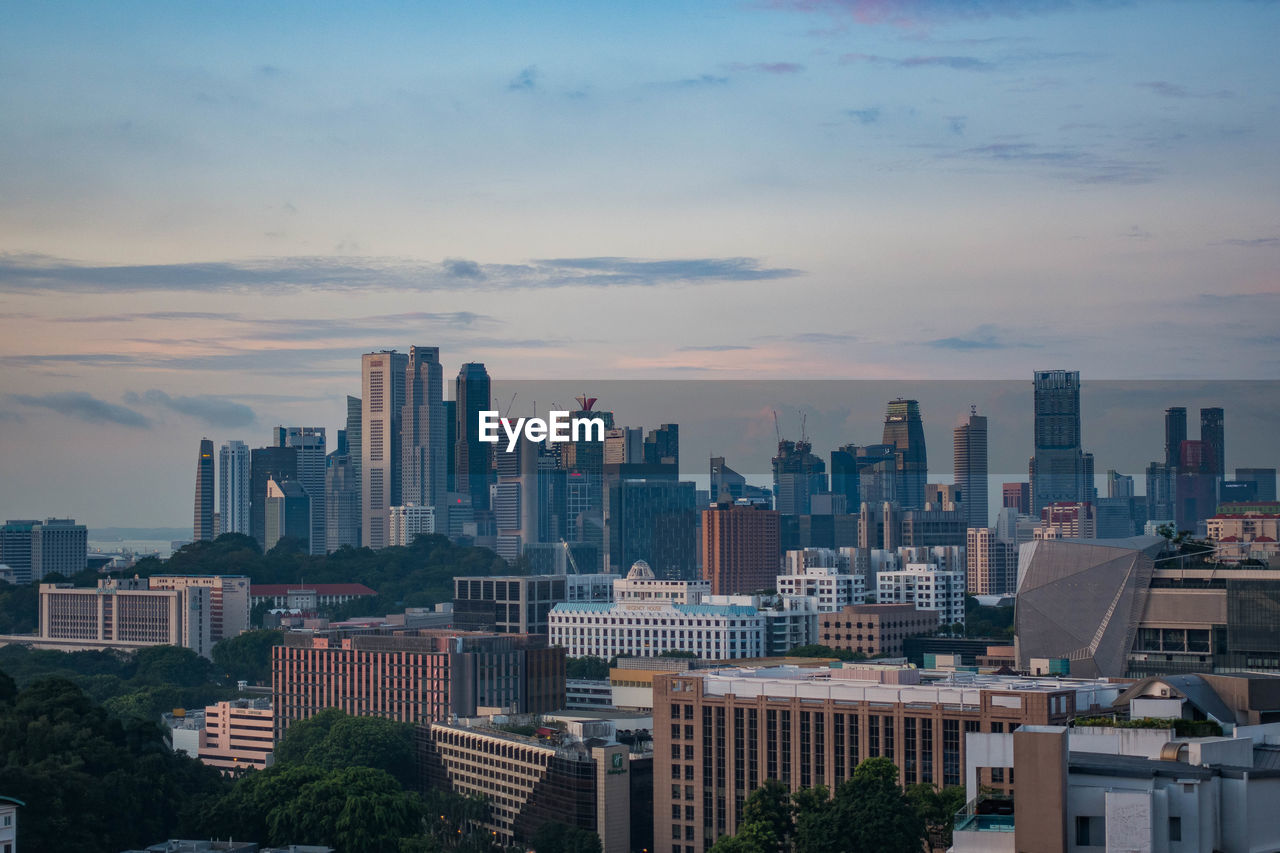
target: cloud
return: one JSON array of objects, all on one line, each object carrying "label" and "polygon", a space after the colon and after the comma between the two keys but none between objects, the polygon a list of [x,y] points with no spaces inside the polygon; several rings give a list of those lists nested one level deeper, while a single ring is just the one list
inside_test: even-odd
[{"label": "cloud", "polygon": [[853,334],[839,333],[812,332],[806,332],[783,336],[783,340],[795,343],[825,345],[854,343],[859,338]]},{"label": "cloud", "polygon": [[1140,88],[1146,89],[1154,94],[1163,97],[1179,99],[1194,98],[1228,99],[1235,97],[1234,92],[1226,90],[1220,90],[1204,93],[1193,93],[1184,86],[1166,81],[1150,81],[1134,84]]},{"label": "cloud", "polygon": [[1105,7],[1123,4],[1123,0],[1011,0],[769,0],[774,8],[798,12],[821,13],[852,17],[858,23],[868,25],[888,25],[912,29],[925,28],[934,24],[952,21],[979,20],[995,17],[1019,18],[1068,10],[1078,6],[1098,6]]},{"label": "cloud", "polygon": [[531,91],[536,88],[540,74],[536,66],[530,65],[521,70],[508,84],[507,89],[511,91]]},{"label": "cloud", "polygon": [[855,109],[847,110],[845,113],[862,124],[871,124],[875,123],[880,119],[881,111],[878,107],[869,108],[854,110]]},{"label": "cloud", "polygon": [[724,86],[730,82],[728,77],[705,74],[696,77],[686,78],[649,84],[656,87],[669,88],[696,88]]},{"label": "cloud", "polygon": [[1152,163],[1105,157],[1075,148],[1048,148],[1034,143],[994,143],[939,156],[980,160],[1009,165],[1037,166],[1049,169],[1050,176],[1080,184],[1142,184],[1154,180],[1159,170]]},{"label": "cloud", "polygon": [[954,116],[948,116],[944,117],[951,132],[956,135],[964,135],[967,124],[967,116],[959,115]]},{"label": "cloud", "polygon": [[1153,235],[1149,232],[1135,224],[1130,229],[1122,235],[1128,238],[1144,241],[1152,239]]},{"label": "cloud", "polygon": [[797,63],[789,62],[766,62],[762,63],[733,63],[728,67],[735,72],[755,72],[779,75],[783,75],[799,73],[805,71],[805,66]]},{"label": "cloud", "polygon": [[934,348],[958,351],[996,350],[1030,348],[1039,348],[1038,344],[1007,339],[998,328],[984,323],[965,336],[948,337],[927,341],[926,345]]},{"label": "cloud", "polygon": [[1243,239],[1238,238],[1226,239],[1209,245],[1224,245],[1251,248],[1269,248],[1280,247],[1280,237],[1270,237]]},{"label": "cloud", "polygon": [[447,259],[443,262],[446,270],[449,274],[456,278],[482,279],[484,276],[479,264],[474,261],[462,259]]},{"label": "cloud", "polygon": [[134,410],[98,399],[85,392],[58,392],[42,395],[9,394],[7,398],[23,406],[42,408],[83,421],[96,424],[107,422],[135,428],[148,428],[151,424],[146,417]]},{"label": "cloud", "polygon": [[903,58],[895,58],[863,53],[850,53],[840,56],[840,64],[856,64],[861,63],[893,66],[901,68],[942,67],[954,70],[984,72],[993,70],[997,67],[996,63],[971,56],[915,56]]},{"label": "cloud", "polygon": [[135,405],[142,404],[162,407],[183,415],[189,416],[213,426],[226,427],[238,427],[252,424],[256,418],[254,411],[248,406],[222,397],[207,395],[173,397],[161,390],[151,389],[140,394],[129,392],[124,395],[125,402]]},{"label": "cloud", "polygon": [[744,351],[753,350],[755,347],[744,345],[703,345],[685,346],[681,347],[676,351],[685,352],[715,352]]},{"label": "cloud", "polygon": [[524,265],[483,264],[454,260],[438,263],[380,258],[285,257],[245,261],[119,266],[94,266],[47,256],[0,254],[0,293],[47,292],[98,293],[155,292],[233,292],[400,291],[421,292],[542,289],[565,287],[649,286],[672,283],[777,279],[802,275],[800,270],[764,267],[754,258],[707,258],[657,260],[620,258],[571,258],[535,261]]}]

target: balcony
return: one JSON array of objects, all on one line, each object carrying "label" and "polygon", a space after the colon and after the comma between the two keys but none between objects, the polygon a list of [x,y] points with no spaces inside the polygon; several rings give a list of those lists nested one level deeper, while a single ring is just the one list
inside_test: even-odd
[{"label": "balcony", "polygon": [[952,852],[959,853],[970,851],[992,851],[996,853],[1013,853],[1015,823],[1013,798],[982,798],[969,802],[965,808],[955,815]]}]

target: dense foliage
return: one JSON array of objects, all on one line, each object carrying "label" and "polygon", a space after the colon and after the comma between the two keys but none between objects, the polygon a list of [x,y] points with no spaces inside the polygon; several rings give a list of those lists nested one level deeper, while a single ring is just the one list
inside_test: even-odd
[{"label": "dense foliage", "polygon": [[275,630],[257,630],[221,640],[212,649],[213,665],[218,675],[230,684],[243,679],[251,684],[270,684],[272,647],[283,644],[283,633]]},{"label": "dense foliage", "polygon": [[898,784],[898,771],[889,758],[869,758],[857,766],[852,777],[839,785],[833,794],[824,786],[802,789],[792,794],[783,783],[770,779],[747,799],[737,834],[720,838],[711,848],[714,853],[897,853],[919,853],[926,837],[949,844],[951,815],[963,805],[964,791],[958,788],[937,791],[928,785],[913,786],[905,792]]},{"label": "dense foliage", "polygon": [[539,853],[601,853],[602,847],[599,836],[595,833],[554,821],[543,823],[533,834],[530,845]]},{"label": "dense foliage", "polygon": [[980,605],[975,596],[966,596],[965,608],[966,612],[966,620],[963,635],[974,638],[988,638],[1012,641],[1014,634],[1014,607],[991,607]]},{"label": "dense foliage", "polygon": [[1188,720],[1180,718],[1156,718],[1146,717],[1134,719],[1122,719],[1112,716],[1082,718],[1075,720],[1074,725],[1084,727],[1108,727],[1142,729],[1174,729],[1176,737],[1215,737],[1222,736],[1223,730],[1220,724],[1212,720]]},{"label": "dense foliage", "polygon": [[566,659],[566,677],[570,679],[605,680],[609,678],[610,662],[602,658],[594,656],[584,656],[582,657]]},{"label": "dense foliage", "polygon": [[0,672],[0,790],[26,801],[20,817],[22,848],[47,853],[113,853],[165,838],[195,834],[204,805],[219,798],[228,786],[217,771],[169,749],[163,730],[156,722],[114,718],[79,688],[66,679],[45,679],[15,692],[14,682]]},{"label": "dense foliage", "polygon": [[794,647],[786,653],[790,657],[829,658],[845,661],[859,661],[868,659],[866,654],[845,649],[834,649],[828,646],[819,644],[811,644]]}]

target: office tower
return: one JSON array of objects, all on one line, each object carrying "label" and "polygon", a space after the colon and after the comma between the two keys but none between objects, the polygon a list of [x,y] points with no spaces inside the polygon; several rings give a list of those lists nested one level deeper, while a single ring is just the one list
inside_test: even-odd
[{"label": "office tower", "polygon": [[495,451],[497,483],[493,493],[493,510],[497,534],[496,552],[510,563],[521,556],[525,544],[538,542],[539,516],[540,505],[537,499],[539,444],[529,441],[522,435],[518,440],[514,449],[508,452],[505,445],[498,445]]},{"label": "office tower", "polygon": [[264,518],[265,549],[270,550],[283,538],[297,539],[309,551],[309,539],[312,529],[311,502],[307,490],[296,480],[277,481],[269,478],[267,485]]},{"label": "office tower", "polygon": [[696,575],[697,557],[697,518],[695,486],[692,482],[679,482],[673,466],[653,466],[669,469],[669,472],[649,474],[633,469],[651,467],[624,465],[605,468],[604,545],[607,572],[623,573],[639,560],[648,563],[657,577],[664,579],[691,579]]},{"label": "office tower", "polygon": [[0,564],[9,566],[14,572],[14,582],[18,584],[30,583],[34,578],[32,562],[32,529],[41,523],[32,519],[15,519],[6,521],[0,529]]},{"label": "office tower", "polygon": [[[603,537],[603,465],[604,443],[591,437],[584,437],[580,440],[556,445],[560,450],[560,464],[566,471],[566,540],[573,542],[583,542],[595,546],[599,562],[588,571],[600,571],[604,560]],[[606,431],[614,427],[614,412],[605,410],[595,410],[597,399],[584,394],[577,397],[578,410],[571,413],[570,418],[598,418],[603,420]]]},{"label": "office tower", "polygon": [[1200,440],[1207,446],[1206,467],[1206,472],[1220,479],[1225,475],[1225,457],[1224,412],[1222,408],[1200,408],[1201,425],[1200,432]]},{"label": "office tower", "polygon": [[606,431],[603,461],[605,465],[618,464],[632,464],[646,461],[644,434],[642,428],[622,427],[614,427]]},{"label": "office tower", "polygon": [[219,453],[219,510],[221,518],[221,532],[249,535],[251,531],[250,509],[251,505],[251,489],[250,474],[251,456],[249,447],[243,441],[233,440],[222,444]]},{"label": "office tower", "polygon": [[1030,498],[1030,483],[1024,482],[1002,483],[1003,507],[1009,507],[1015,509],[1018,514],[1029,515],[1031,503]]},{"label": "office tower", "polygon": [[331,553],[344,546],[359,547],[360,506],[359,501],[358,482],[350,453],[342,454],[336,452],[328,455],[325,475],[326,551]]},{"label": "office tower", "polygon": [[1108,469],[1107,474],[1107,498],[1134,498],[1134,480],[1132,476],[1120,474],[1113,469]]},{"label": "office tower", "polygon": [[436,533],[436,521],[435,506],[404,505],[390,508],[389,546],[410,546],[420,535],[430,535]]},{"label": "office tower", "polygon": [[983,528],[987,527],[988,511],[987,479],[988,475],[987,418],[976,414],[976,407],[972,407],[968,418],[953,430],[953,455],[955,484],[961,491],[963,512],[969,528]]},{"label": "office tower", "polygon": [[897,499],[903,509],[923,509],[927,476],[927,455],[922,421],[918,401],[899,398],[889,402],[886,414],[882,440],[883,445],[894,445],[897,456],[897,473],[899,484]]},{"label": "office tower", "polygon": [[446,500],[448,493],[456,493],[456,448],[458,435],[457,430],[457,404],[455,400],[447,399],[443,401],[443,418],[446,432],[445,441],[446,476],[445,482]]},{"label": "office tower", "polygon": [[1196,532],[1198,524],[1214,514],[1216,508],[1218,476],[1212,470],[1216,463],[1213,457],[1214,449],[1210,443],[1202,440],[1182,442],[1180,459],[1174,494],[1175,499],[1174,516],[1178,530]]},{"label": "office tower", "polygon": [[326,457],[326,433],[324,427],[275,427],[276,446],[296,448],[297,480],[307,492],[311,515],[310,530],[307,537],[310,543],[309,552],[314,555],[324,555],[327,539],[325,527],[327,518],[325,501]]},{"label": "office tower", "polygon": [[847,510],[854,513],[862,502],[860,488],[860,468],[857,457],[857,445],[848,444],[831,451],[830,458],[831,472],[830,486],[832,494],[844,496]]},{"label": "office tower", "polygon": [[1034,441],[1035,453],[1032,463],[1032,514],[1038,514],[1045,505],[1057,502],[1078,502],[1087,500],[1085,461],[1081,448],[1080,386],[1079,371],[1053,370],[1036,372],[1034,378]]},{"label": "office tower", "polygon": [[356,539],[354,544],[358,547],[364,543],[360,518],[363,506],[361,499],[362,467],[361,463],[362,453],[362,428],[363,414],[361,398],[346,396],[347,411],[346,418],[346,427],[348,451],[353,479],[353,486],[357,508]]},{"label": "office tower", "polygon": [[30,564],[31,580],[37,581],[54,572],[68,578],[82,571],[87,567],[87,528],[71,519],[46,518],[43,522],[33,522],[30,531]]},{"label": "office tower", "polygon": [[409,363],[408,355],[391,351],[363,354],[362,359],[362,414],[360,431],[361,447],[360,455],[361,527],[362,543],[375,551],[388,545],[390,507],[402,504],[401,416],[405,398],[406,373]]},{"label": "office tower", "polygon": [[644,441],[643,450],[643,460],[646,464],[655,465],[663,464],[668,465],[674,465],[679,471],[679,429],[678,424],[663,424],[662,426],[649,432]]},{"label": "office tower", "polygon": [[446,450],[445,445],[447,430],[444,422],[443,379],[438,347],[411,346],[409,352],[405,383],[405,395],[401,414],[402,456],[401,503],[436,507],[438,511],[443,509],[447,475]]},{"label": "office tower", "polygon": [[330,455],[334,453],[341,455],[349,455],[349,445],[347,439],[347,434],[345,429],[339,429],[336,433],[336,438],[334,450]]},{"label": "office tower", "polygon": [[479,412],[492,410],[491,380],[483,363],[464,363],[460,368],[455,384],[456,423],[456,442],[454,446],[456,492],[470,496],[472,510],[487,510],[489,506],[489,489],[492,445],[479,441]]},{"label": "office tower", "polygon": [[1096,509],[1091,502],[1056,502],[1042,507],[1040,528],[1035,533],[1036,539],[1059,539],[1063,538],[1082,539],[1098,538]]},{"label": "office tower", "polygon": [[710,583],[712,594],[739,594],[773,589],[781,563],[780,538],[781,513],[759,504],[751,505],[719,503],[702,511],[702,552],[703,578]]},{"label": "office tower", "polygon": [[855,461],[859,474],[859,495],[863,503],[878,505],[888,502],[901,506],[899,498],[903,482],[899,472],[899,454],[893,444],[877,444],[857,447]]},{"label": "office tower", "polygon": [[1187,411],[1185,407],[1171,407],[1165,410],[1165,465],[1175,470],[1179,464],[1181,443],[1187,439]]},{"label": "office tower", "polygon": [[206,438],[200,441],[195,480],[194,503],[193,540],[198,542],[214,539],[213,525],[215,478],[213,448],[213,442]]},{"label": "office tower", "polygon": [[266,543],[266,507],[268,482],[274,479],[277,483],[298,478],[298,449],[293,447],[273,446],[251,449],[250,478],[251,483],[250,508],[252,534],[264,552],[269,549]]},{"label": "office tower", "polygon": [[1276,502],[1277,488],[1276,490],[1277,476],[1275,468],[1235,468],[1235,481],[1245,483],[1253,483],[1255,488],[1254,500],[1260,502]]},{"label": "office tower", "polygon": [[1150,520],[1172,522],[1175,518],[1175,498],[1177,475],[1177,465],[1170,466],[1157,462],[1152,462],[1147,467],[1145,473],[1145,490],[1148,516]]},{"label": "office tower", "polygon": [[775,507],[782,515],[807,515],[810,510],[810,499],[812,495],[828,492],[825,465],[822,459],[811,452],[812,444],[802,438],[800,441],[783,440],[778,443],[778,455],[772,459]]}]

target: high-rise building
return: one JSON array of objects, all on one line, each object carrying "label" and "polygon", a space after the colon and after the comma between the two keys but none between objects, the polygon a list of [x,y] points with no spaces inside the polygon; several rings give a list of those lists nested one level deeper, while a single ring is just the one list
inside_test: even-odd
[{"label": "high-rise building", "polygon": [[1255,493],[1254,500],[1261,502],[1275,502],[1277,494],[1277,473],[1275,468],[1235,468],[1235,481],[1245,483],[1253,483]]},{"label": "high-rise building", "polygon": [[251,483],[250,508],[252,534],[264,552],[268,550],[266,530],[266,514],[268,482],[274,480],[278,483],[296,479],[298,475],[298,448],[272,445],[271,447],[251,449],[250,479]]},{"label": "high-rise building", "polygon": [[1034,442],[1035,452],[1032,463],[1032,514],[1039,514],[1044,505],[1056,502],[1080,502],[1092,498],[1086,489],[1086,468],[1081,442],[1080,380],[1078,371],[1053,370],[1036,372],[1034,378]]},{"label": "high-rise building", "polygon": [[806,515],[810,512],[812,495],[828,492],[825,465],[821,458],[812,453],[812,445],[808,440],[793,441],[784,439],[778,443],[778,454],[772,460],[775,503],[775,508],[783,516]]},{"label": "high-rise building", "polygon": [[1218,476],[1213,472],[1214,458],[1214,447],[1204,440],[1187,440],[1182,443],[1180,460],[1174,493],[1174,518],[1178,530],[1196,532],[1197,526],[1213,514],[1216,508]]},{"label": "high-rise building", "polygon": [[953,455],[955,484],[960,488],[962,499],[961,509],[970,528],[986,528],[988,518],[988,470],[987,417],[977,415],[975,406],[966,420],[953,430]]},{"label": "high-rise building", "polygon": [[479,412],[492,410],[490,378],[483,363],[463,363],[455,380],[456,432],[456,443],[454,447],[456,492],[470,496],[470,504],[473,510],[487,510],[489,506],[489,491],[491,460],[490,445],[479,440]]},{"label": "high-rise building", "polygon": [[1015,509],[1018,514],[1029,515],[1031,503],[1030,498],[1030,483],[1026,482],[1002,483],[1003,506]]},{"label": "high-rise building", "polygon": [[210,641],[215,644],[222,639],[237,636],[251,628],[250,580],[247,575],[153,575],[150,579],[150,590],[184,590],[193,586],[210,589],[209,609],[210,627]]},{"label": "high-rise building", "polygon": [[1145,473],[1145,484],[1147,515],[1152,521],[1174,521],[1176,513],[1175,508],[1176,499],[1177,465],[1172,466],[1152,461],[1148,466]]},{"label": "high-rise building", "polygon": [[41,523],[33,519],[13,519],[6,521],[0,528],[0,564],[7,565],[14,573],[14,582],[18,584],[30,583],[34,578],[32,562],[32,530]]},{"label": "high-rise building", "polygon": [[87,567],[87,527],[70,519],[47,518],[41,522],[33,522],[30,528],[30,579],[37,581],[54,572],[68,578],[82,571]]},{"label": "high-rise building", "polygon": [[297,480],[306,492],[309,499],[310,514],[309,553],[319,555],[326,553],[327,536],[326,531],[326,432],[324,427],[276,427],[276,446],[297,448]]},{"label": "high-rise building", "polygon": [[1217,407],[1200,409],[1201,426],[1200,431],[1200,440],[1207,446],[1206,467],[1206,472],[1220,479],[1224,476],[1226,471],[1225,462],[1224,409]]},{"label": "high-rise building", "polygon": [[147,578],[100,579],[96,587],[77,587],[64,583],[39,585],[39,645],[67,650],[117,648],[134,649],[140,646],[164,644],[187,647],[207,658],[212,652],[212,587],[200,585],[166,589],[155,588]]},{"label": "high-rise building", "polygon": [[1095,507],[1091,502],[1056,502],[1041,508],[1041,524],[1035,535],[1036,539],[1090,539],[1097,538],[1097,519]]},{"label": "high-rise building", "polygon": [[325,474],[326,550],[331,553],[344,546],[359,547],[360,512],[358,482],[353,461],[350,453],[340,453],[336,451],[327,457]]},{"label": "high-rise building", "polygon": [[925,487],[927,480],[927,455],[922,421],[918,401],[899,398],[889,402],[885,419],[882,444],[895,446],[898,486],[897,501],[903,509],[923,509],[925,501]]},{"label": "high-rise building", "polygon": [[435,506],[404,505],[391,508],[390,523],[390,540],[388,544],[394,546],[410,546],[421,535],[429,535],[436,532],[436,521]]},{"label": "high-rise building", "polygon": [[439,517],[444,514],[447,480],[445,407],[443,401],[443,376],[438,347],[411,346],[406,367],[405,392],[401,417],[402,464],[401,503],[435,507]]},{"label": "high-rise building", "polygon": [[679,472],[679,424],[663,424],[662,426],[649,432],[644,441],[643,452],[643,460],[646,464],[655,465],[673,465]]},{"label": "high-rise building", "polygon": [[970,528],[967,532],[966,557],[966,580],[968,593],[979,595],[1002,595],[1016,592],[1017,578],[1017,546],[1015,542],[999,538],[995,529],[984,528]]},{"label": "high-rise building", "polygon": [[360,469],[362,511],[361,532],[363,545],[375,550],[388,546],[390,506],[402,505],[401,477],[402,473],[401,430],[402,407],[405,401],[405,383],[409,360],[408,355],[391,351],[363,354],[362,359],[362,403]]},{"label": "high-rise building", "polygon": [[364,543],[361,526],[363,504],[361,500],[362,467],[361,462],[363,449],[362,430],[363,417],[362,400],[356,397],[346,396],[347,413],[346,418],[346,428],[348,451],[353,479],[353,486],[356,504],[356,537],[354,545],[358,547]]},{"label": "high-rise building", "polygon": [[215,479],[213,442],[206,438],[200,442],[195,481],[194,504],[193,541],[205,541],[214,539],[214,530],[213,515],[215,511]]},{"label": "high-rise building", "polygon": [[631,464],[645,461],[645,446],[643,430],[639,428],[625,427],[614,427],[606,431],[604,453],[604,464]]},{"label": "high-rise building", "polygon": [[1172,469],[1176,469],[1179,463],[1181,443],[1187,439],[1187,411],[1185,407],[1171,407],[1165,410],[1165,465]]},{"label": "high-rise building", "polygon": [[604,542],[607,572],[621,573],[639,560],[648,563],[660,579],[691,579],[696,575],[697,557],[697,518],[695,486],[692,482],[679,482],[673,465],[629,465],[605,466]]},{"label": "high-rise building", "polygon": [[781,563],[780,538],[780,513],[759,504],[737,504],[719,503],[702,511],[703,578],[710,583],[712,595],[750,593],[774,588]]},{"label": "high-rise building", "polygon": [[830,452],[830,486],[832,494],[844,496],[846,506],[852,512],[861,505],[860,476],[861,467],[858,462],[857,446],[849,443]]},{"label": "high-rise building", "polygon": [[312,532],[311,502],[306,489],[296,480],[277,481],[272,479],[267,482],[264,517],[264,548],[269,551],[283,538],[291,538],[303,543],[309,552],[309,538]]},{"label": "high-rise building", "polygon": [[235,533],[251,535],[251,485],[250,476],[251,456],[249,447],[243,441],[233,440],[222,444],[219,453],[219,494],[218,498],[222,533]]}]

